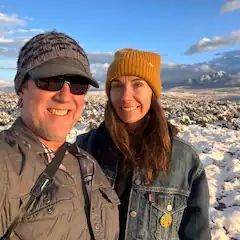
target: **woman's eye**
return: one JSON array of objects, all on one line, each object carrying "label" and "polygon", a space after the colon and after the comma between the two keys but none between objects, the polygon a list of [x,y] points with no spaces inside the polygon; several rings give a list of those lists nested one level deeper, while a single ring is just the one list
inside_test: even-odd
[{"label": "woman's eye", "polygon": [[144,86],[144,83],[140,81],[135,81],[137,82],[133,82],[133,87],[136,88]]}]

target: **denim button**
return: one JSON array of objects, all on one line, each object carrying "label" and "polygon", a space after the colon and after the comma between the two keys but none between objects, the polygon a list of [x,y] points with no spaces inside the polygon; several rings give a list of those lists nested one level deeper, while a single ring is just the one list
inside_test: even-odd
[{"label": "denim button", "polygon": [[131,211],[130,214],[131,217],[136,217],[137,216],[137,212],[135,211]]},{"label": "denim button", "polygon": [[140,185],[141,184],[141,180],[139,179],[137,179],[134,181],[136,185]]},{"label": "denim button", "polygon": [[168,212],[172,211],[172,205],[168,204],[170,205],[167,205],[167,211],[170,211]]}]

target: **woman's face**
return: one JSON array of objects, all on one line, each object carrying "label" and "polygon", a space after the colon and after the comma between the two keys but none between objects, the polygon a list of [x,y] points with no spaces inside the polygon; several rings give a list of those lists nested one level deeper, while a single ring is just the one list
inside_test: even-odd
[{"label": "woman's face", "polygon": [[152,96],[152,90],[147,83],[147,82],[140,78],[135,76],[122,76],[111,82],[110,95],[110,99],[114,109],[116,113],[121,120],[128,125],[129,128],[133,130],[141,124],[144,117],[150,109]]}]

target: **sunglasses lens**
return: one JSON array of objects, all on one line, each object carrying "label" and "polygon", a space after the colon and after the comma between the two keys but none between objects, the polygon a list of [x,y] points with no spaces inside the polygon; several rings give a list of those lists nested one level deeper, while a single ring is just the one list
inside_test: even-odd
[{"label": "sunglasses lens", "polygon": [[37,87],[43,90],[52,91],[58,91],[62,88],[64,81],[58,80],[60,79],[52,78],[46,78],[42,79],[37,79],[35,82]]},{"label": "sunglasses lens", "polygon": [[74,83],[70,83],[70,90],[72,94],[81,95],[86,94],[86,93],[88,89],[88,84],[82,84]]},{"label": "sunglasses lens", "polygon": [[63,87],[64,83],[70,84],[69,85],[71,93],[77,95],[81,95],[86,94],[86,93],[88,89],[88,80],[85,79],[78,76],[58,76],[56,77],[52,77],[39,79],[35,80],[35,83],[37,87],[43,90],[50,91],[58,91]]}]

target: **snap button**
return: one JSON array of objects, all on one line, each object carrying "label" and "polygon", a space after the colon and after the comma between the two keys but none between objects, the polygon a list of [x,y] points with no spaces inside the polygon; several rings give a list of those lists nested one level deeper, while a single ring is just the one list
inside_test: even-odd
[{"label": "snap button", "polygon": [[137,212],[135,211],[131,211],[130,214],[131,217],[136,217],[137,216]]},{"label": "snap button", "polygon": [[172,211],[172,205],[168,204],[170,205],[167,205],[167,211],[170,211],[168,212]]},{"label": "snap button", "polygon": [[141,184],[141,180],[139,179],[137,179],[134,181],[136,185],[140,185]]},{"label": "snap button", "polygon": [[97,223],[96,225],[95,223],[95,229],[98,230],[99,230],[101,226],[99,226],[101,225]]},{"label": "snap button", "polygon": [[27,221],[28,219],[28,221],[32,219],[34,217],[32,215],[28,215],[24,218],[26,218]]},{"label": "snap button", "polygon": [[46,196],[43,201],[44,201],[45,204],[48,204],[52,201],[51,200],[49,196]]},{"label": "snap button", "polygon": [[53,207],[49,207],[48,209],[47,207],[47,212],[50,214],[52,214],[54,211]]}]

